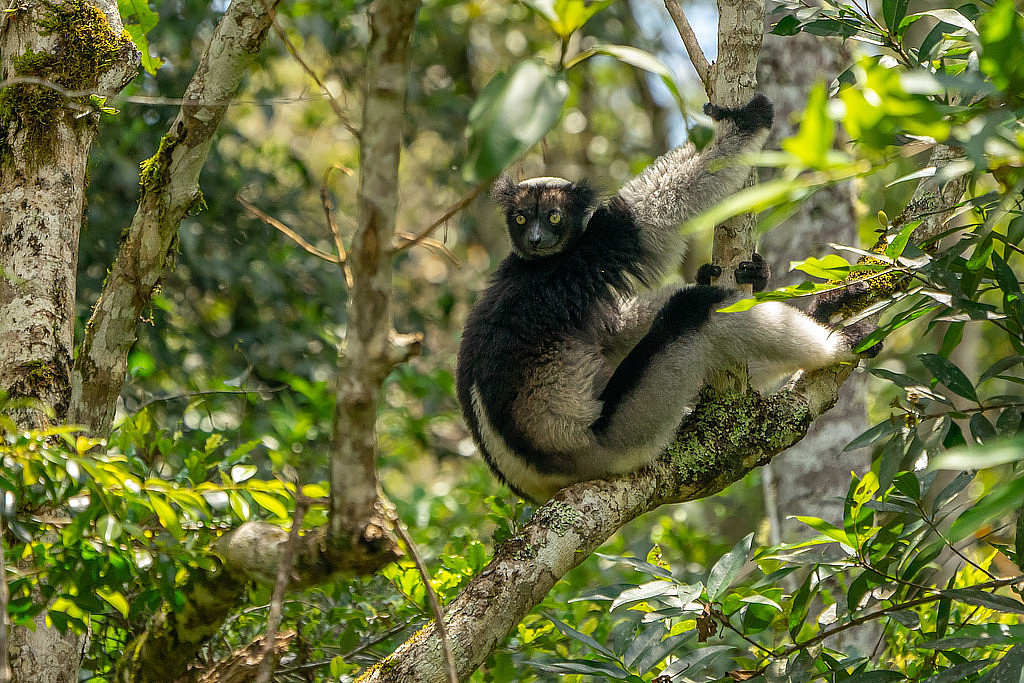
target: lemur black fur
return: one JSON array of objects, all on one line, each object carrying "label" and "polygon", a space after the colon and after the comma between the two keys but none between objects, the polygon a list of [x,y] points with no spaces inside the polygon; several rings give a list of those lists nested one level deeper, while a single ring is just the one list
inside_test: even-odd
[{"label": "lemur black fur", "polygon": [[[467,320],[459,352],[457,376],[458,397],[475,441],[492,470],[518,494],[542,502],[570,483],[630,471],[653,460],[666,446],[704,380],[716,369],[737,362],[748,362],[753,375],[822,367],[854,358],[850,340],[794,308],[778,303],[763,303],[743,313],[716,313],[740,294],[705,283],[714,272],[702,271],[697,286],[654,288],[666,270],[679,262],[685,248],[677,230],[681,222],[741,188],[750,170],[736,157],[761,148],[773,119],[773,105],[760,94],[741,108],[704,107],[716,124],[715,140],[697,154],[690,145],[667,152],[603,203],[586,183],[541,177],[517,183],[506,176],[497,181],[491,195],[504,211],[514,251],[501,264]],[[766,265],[756,256],[745,275],[751,283],[768,278]]]}]

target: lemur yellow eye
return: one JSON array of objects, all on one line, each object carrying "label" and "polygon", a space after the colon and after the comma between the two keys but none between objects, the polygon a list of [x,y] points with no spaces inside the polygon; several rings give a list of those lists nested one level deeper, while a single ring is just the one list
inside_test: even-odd
[{"label": "lemur yellow eye", "polygon": [[524,225],[527,221],[525,216],[521,214],[517,214],[514,218],[516,224],[520,225]]},{"label": "lemur yellow eye", "polygon": [[562,218],[561,214],[558,212],[552,212],[549,217],[549,222],[554,225],[560,224]]}]

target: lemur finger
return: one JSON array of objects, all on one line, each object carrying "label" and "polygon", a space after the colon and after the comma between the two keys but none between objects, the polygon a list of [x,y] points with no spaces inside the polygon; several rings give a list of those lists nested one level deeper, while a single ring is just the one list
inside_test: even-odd
[{"label": "lemur finger", "polygon": [[[862,320],[845,327],[842,331],[843,336],[850,342],[852,348],[856,349],[861,342],[877,328],[867,320]],[[872,358],[878,355],[883,348],[883,344],[879,342],[858,353],[861,357]]]}]

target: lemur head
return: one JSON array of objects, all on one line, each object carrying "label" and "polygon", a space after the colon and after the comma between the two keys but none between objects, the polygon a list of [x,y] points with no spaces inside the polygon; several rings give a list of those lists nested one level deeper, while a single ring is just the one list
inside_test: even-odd
[{"label": "lemur head", "polygon": [[572,244],[584,231],[596,207],[596,192],[584,182],[573,183],[565,179],[554,177],[542,177],[525,180],[517,183],[508,176],[501,176],[492,189],[492,198],[504,210],[509,233],[515,253],[526,259],[541,258],[562,252]]}]

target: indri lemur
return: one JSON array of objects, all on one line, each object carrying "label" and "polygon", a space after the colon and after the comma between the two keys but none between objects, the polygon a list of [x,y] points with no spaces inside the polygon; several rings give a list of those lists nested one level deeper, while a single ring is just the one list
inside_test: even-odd
[{"label": "indri lemur", "polygon": [[763,303],[743,313],[716,313],[740,293],[707,284],[653,289],[664,272],[678,263],[685,247],[677,229],[683,221],[742,188],[750,169],[736,157],[761,149],[773,120],[773,105],[760,94],[743,107],[730,109],[707,104],[705,111],[716,123],[714,141],[697,154],[689,144],[666,153],[604,203],[588,185],[551,177],[515,182],[506,176],[497,181],[492,194],[505,213],[513,251],[500,266],[466,322],[458,357],[457,388],[462,410],[476,442],[492,470],[516,492],[540,503],[570,483],[631,471],[653,460],[666,447],[709,372],[737,362],[748,362],[752,374],[824,367],[854,357],[850,338],[781,303]]}]

